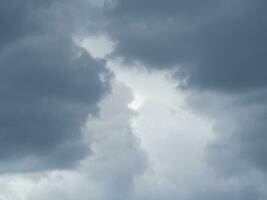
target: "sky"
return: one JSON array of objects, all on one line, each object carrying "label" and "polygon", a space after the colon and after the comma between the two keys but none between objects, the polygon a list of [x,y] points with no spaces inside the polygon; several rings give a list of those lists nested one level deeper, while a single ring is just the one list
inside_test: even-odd
[{"label": "sky", "polygon": [[0,6],[0,200],[198,200],[267,200],[267,194],[267,148],[266,144],[267,138],[267,56],[267,26],[266,1],[262,0],[163,0],[1,0]]}]

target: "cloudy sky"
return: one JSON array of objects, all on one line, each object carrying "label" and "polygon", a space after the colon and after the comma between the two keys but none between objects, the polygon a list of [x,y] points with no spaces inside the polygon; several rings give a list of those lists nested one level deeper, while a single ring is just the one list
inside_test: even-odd
[{"label": "cloudy sky", "polygon": [[267,200],[267,195],[267,47],[267,2],[262,0],[70,0],[0,0],[0,200],[186,200]]}]

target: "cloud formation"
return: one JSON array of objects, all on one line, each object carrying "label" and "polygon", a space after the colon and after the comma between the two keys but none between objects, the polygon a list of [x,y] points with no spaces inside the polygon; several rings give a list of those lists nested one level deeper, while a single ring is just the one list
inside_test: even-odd
[{"label": "cloud formation", "polygon": [[[77,0],[46,0],[3,0],[0,4],[0,69],[0,199],[76,199],[117,200],[126,198],[130,200],[156,199],[177,200],[216,199],[229,200],[250,199],[261,200],[266,199],[266,176],[267,164],[265,156],[266,152],[266,92],[267,86],[266,55],[266,44],[267,16],[265,12],[266,2],[262,0],[251,1],[247,0],[200,0]],[[117,79],[125,78],[124,82],[135,88],[134,92],[140,92],[146,101],[138,111],[140,115],[132,120],[135,113],[126,107],[132,97],[128,89],[114,81],[113,95],[101,102],[102,97],[110,91],[110,80],[112,76],[106,65],[117,72]],[[89,32],[107,39],[102,44],[95,39],[82,38]],[[151,72],[156,70],[159,74],[148,74],[136,67],[132,68],[138,73],[130,73],[130,67],[142,65]],[[162,77],[166,75],[165,71],[172,72],[172,77],[176,82],[164,82]],[[128,69],[112,66],[119,64],[118,57],[123,59]],[[95,54],[89,53],[77,46],[77,39],[79,44]],[[84,128],[84,124],[89,118],[88,127]],[[29,172],[29,174],[17,175],[21,172]],[[92,54],[106,59],[95,58]],[[20,187],[26,189],[21,193]],[[6,177],[1,174],[10,173]]]},{"label": "cloud formation", "polygon": [[[267,75],[266,44],[267,16],[265,10],[266,2],[261,0],[251,1],[234,0],[230,1],[213,1],[205,0],[200,2],[194,0],[184,1],[169,0],[165,1],[155,0],[138,1],[124,0],[114,0],[107,3],[105,9],[105,15],[108,22],[107,31],[116,44],[112,56],[123,58],[126,64],[133,65],[141,65],[150,70],[164,70],[174,72],[173,77],[184,91],[190,94],[187,100],[193,108],[214,121],[214,130],[217,134],[215,141],[210,144],[206,153],[209,166],[213,167],[220,177],[227,178],[235,178],[239,179],[247,174],[253,173],[266,174],[266,161],[265,154],[267,150],[265,145],[266,137],[266,103]],[[244,190],[250,194],[245,195],[248,199],[255,198],[261,199],[265,191],[260,191],[258,185],[234,191],[225,192],[209,190],[203,194],[203,198],[244,199]],[[251,176],[255,178],[256,174]]]},{"label": "cloud formation", "polygon": [[62,171],[56,171],[41,173],[35,173],[19,175],[11,175],[6,177],[0,176],[0,199],[37,200],[55,200],[62,199],[73,200],[77,199],[84,200],[90,198],[97,200],[122,200],[126,198],[130,199],[134,198],[135,178],[141,175],[145,171],[147,162],[145,153],[141,150],[139,141],[134,134],[130,124],[133,116],[137,114],[126,106],[132,99],[131,91],[121,83],[113,82],[112,89],[113,93],[107,96],[100,104],[99,118],[91,118],[83,132],[86,144],[90,146],[92,150],[92,154],[82,161],[81,165],[74,170]]},{"label": "cloud formation", "polygon": [[[72,39],[71,26],[66,22],[60,20],[60,15],[66,16],[61,1],[54,2],[50,1],[34,1],[30,0],[22,1],[13,0],[1,2],[0,27],[2,27],[0,45],[0,91],[1,95],[0,106],[0,146],[1,150],[0,157],[1,163],[0,172],[29,171],[72,167],[90,151],[82,142],[80,130],[89,114],[96,115],[98,109],[97,105],[102,96],[109,91],[110,72],[106,69],[104,60],[93,58],[85,51],[76,47]],[[61,23],[67,24],[62,32],[57,29],[65,26]],[[59,27],[55,25],[60,22]]]},{"label": "cloud formation", "polygon": [[266,14],[265,12],[266,2],[261,0],[251,1],[242,1],[238,0],[230,1],[216,1],[205,0],[200,2],[193,0],[186,1],[182,0],[177,1],[173,0],[162,1],[158,0],[135,1],[127,0],[114,0],[107,3],[106,10],[107,20],[109,21],[108,30],[111,36],[117,43],[114,54],[121,56],[127,61],[144,63],[147,68],[151,69],[172,69],[176,70],[176,79],[187,79],[186,87],[194,87],[204,89],[210,89],[224,91],[238,91],[266,87],[267,80],[265,66],[267,62],[265,54],[266,48]]}]

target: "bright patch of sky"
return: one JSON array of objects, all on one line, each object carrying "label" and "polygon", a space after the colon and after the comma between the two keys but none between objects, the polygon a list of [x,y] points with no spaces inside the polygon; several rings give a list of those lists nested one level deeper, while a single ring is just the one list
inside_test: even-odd
[{"label": "bright patch of sky", "polygon": [[[146,153],[148,157],[149,163],[147,171],[140,177],[136,179],[137,191],[147,190],[151,187],[157,191],[163,190],[167,193],[177,192],[177,187],[179,187],[180,196],[185,197],[190,195],[191,188],[204,187],[214,181],[205,164],[205,152],[206,146],[210,143],[214,136],[212,129],[212,122],[206,118],[202,118],[198,115],[194,113],[186,103],[186,95],[177,89],[175,82],[170,78],[170,74],[166,73],[148,72],[139,68],[130,68],[124,65],[118,60],[109,60],[108,65],[115,75],[117,80],[131,89],[134,97],[128,107],[137,112],[137,115],[133,117],[132,122],[133,131],[140,141],[141,147]],[[100,44],[104,44],[107,41],[105,37]],[[94,55],[93,48],[89,48],[90,52]],[[205,177],[206,183],[201,182]],[[94,43],[88,44],[94,46]],[[107,42],[106,45],[112,44]],[[102,45],[95,45],[99,47]]]}]

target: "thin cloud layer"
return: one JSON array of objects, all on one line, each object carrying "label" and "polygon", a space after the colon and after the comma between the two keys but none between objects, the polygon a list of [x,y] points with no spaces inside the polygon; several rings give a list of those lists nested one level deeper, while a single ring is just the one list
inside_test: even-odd
[{"label": "thin cloud layer", "polygon": [[[0,146],[1,150],[0,157],[1,163],[0,172],[30,171],[72,167],[90,151],[81,139],[81,128],[89,114],[95,115],[98,111],[98,103],[101,98],[109,89],[110,72],[106,69],[104,60],[94,59],[86,52],[75,46],[72,37],[71,27],[67,22],[61,21],[59,16],[64,15],[62,2],[40,1],[19,1],[13,0],[1,2],[0,26],[2,27],[0,45],[0,91],[1,95],[0,106]],[[58,30],[55,25],[60,22],[59,27],[63,27],[63,23],[67,23],[63,32]]]}]

